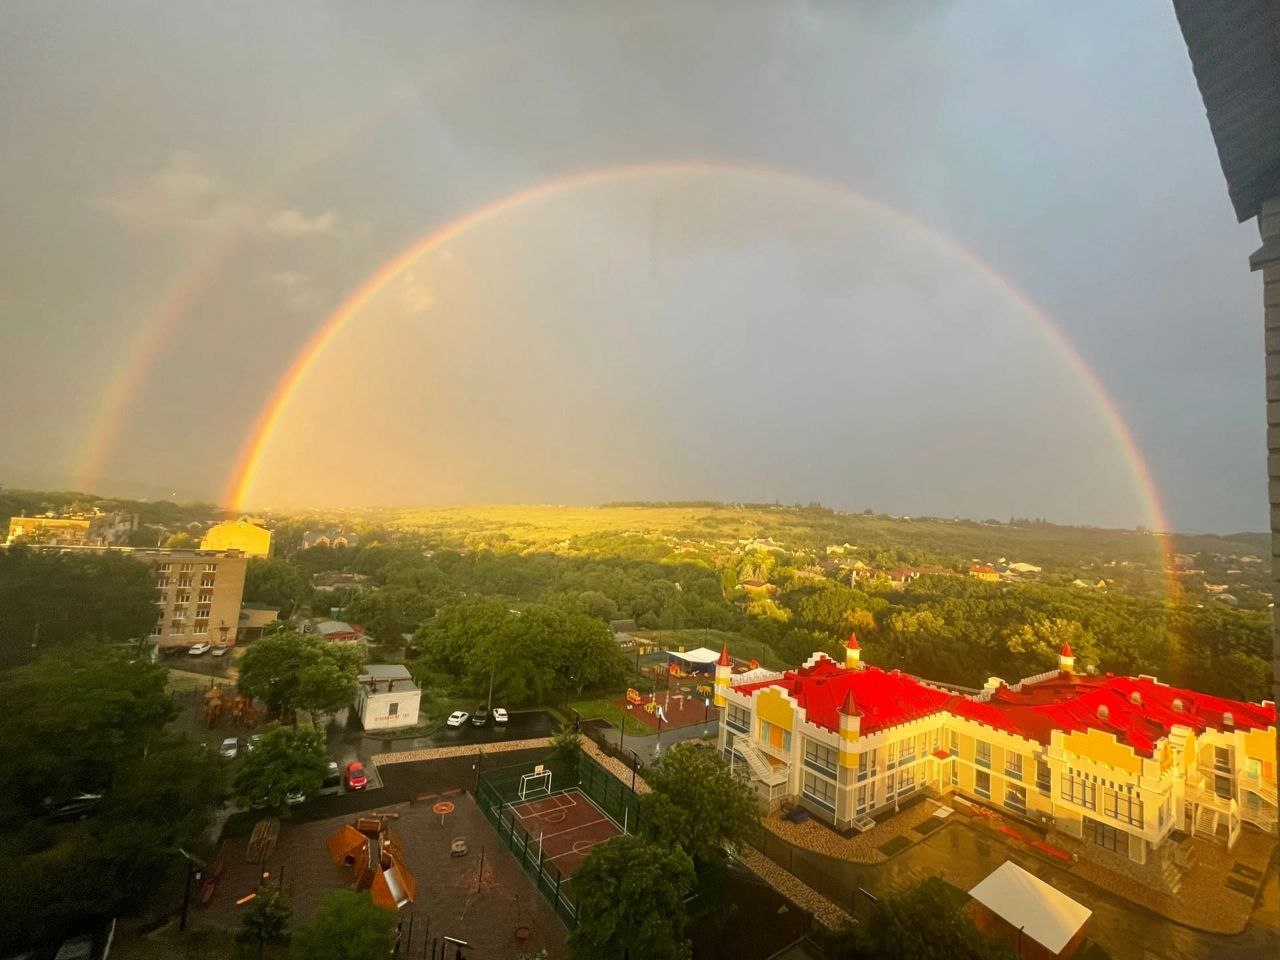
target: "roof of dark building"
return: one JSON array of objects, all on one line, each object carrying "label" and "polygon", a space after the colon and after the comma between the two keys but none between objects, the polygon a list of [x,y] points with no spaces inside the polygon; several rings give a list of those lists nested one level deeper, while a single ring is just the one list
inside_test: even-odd
[{"label": "roof of dark building", "polygon": [[1280,195],[1280,0],[1173,0],[1177,18],[1184,36],[1236,215],[1241,223],[1257,215],[1264,199]]}]

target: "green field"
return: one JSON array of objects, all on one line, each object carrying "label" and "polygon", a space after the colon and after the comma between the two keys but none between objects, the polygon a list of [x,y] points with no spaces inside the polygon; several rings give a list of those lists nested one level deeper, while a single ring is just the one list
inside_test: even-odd
[{"label": "green field", "polygon": [[571,703],[571,707],[579,713],[583,719],[603,719],[618,727],[622,727],[626,736],[652,736],[656,731],[632,717],[612,702],[604,700],[588,700]]}]

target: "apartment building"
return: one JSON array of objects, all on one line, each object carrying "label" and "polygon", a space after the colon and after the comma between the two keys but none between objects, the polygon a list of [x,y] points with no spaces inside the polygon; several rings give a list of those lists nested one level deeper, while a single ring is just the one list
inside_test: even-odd
[{"label": "apartment building", "polygon": [[248,558],[239,550],[138,549],[131,552],[133,556],[152,565],[156,575],[158,618],[150,639],[162,648],[194,645],[199,642],[235,644],[237,636]]},{"label": "apartment building", "polygon": [[6,544],[25,543],[42,546],[120,546],[128,543],[129,536],[138,526],[138,515],[120,512],[74,514],[62,516],[12,517],[9,522]]},{"label": "apartment building", "polygon": [[718,745],[730,762],[745,769],[763,800],[772,805],[791,799],[840,830],[859,828],[923,790],[962,799],[1035,826],[1049,840],[1159,888],[1176,889],[1179,868],[1188,867],[1184,838],[1198,835],[1232,847],[1246,828],[1276,832],[1275,704],[1234,701],[1164,685],[1153,677],[1077,676],[1070,648],[1063,647],[1058,669],[1011,685],[993,677],[982,692],[966,694],[897,672],[862,666],[857,639],[851,636],[843,666],[818,653],[797,670],[735,679],[726,648],[716,669],[715,696],[722,713]]}]

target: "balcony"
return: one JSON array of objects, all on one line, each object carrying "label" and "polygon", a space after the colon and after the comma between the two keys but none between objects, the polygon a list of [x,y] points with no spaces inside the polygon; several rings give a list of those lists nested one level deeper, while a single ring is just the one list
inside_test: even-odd
[{"label": "balcony", "polygon": [[834,780],[838,775],[837,769],[828,766],[812,758],[805,756],[803,763],[806,768]]}]

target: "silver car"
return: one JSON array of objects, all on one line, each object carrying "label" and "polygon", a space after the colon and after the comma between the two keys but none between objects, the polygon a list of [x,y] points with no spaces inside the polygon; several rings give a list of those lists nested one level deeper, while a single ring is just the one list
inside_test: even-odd
[{"label": "silver car", "polygon": [[239,744],[238,738],[232,737],[224,739],[219,748],[219,754],[226,759],[234,759],[238,756]]}]

